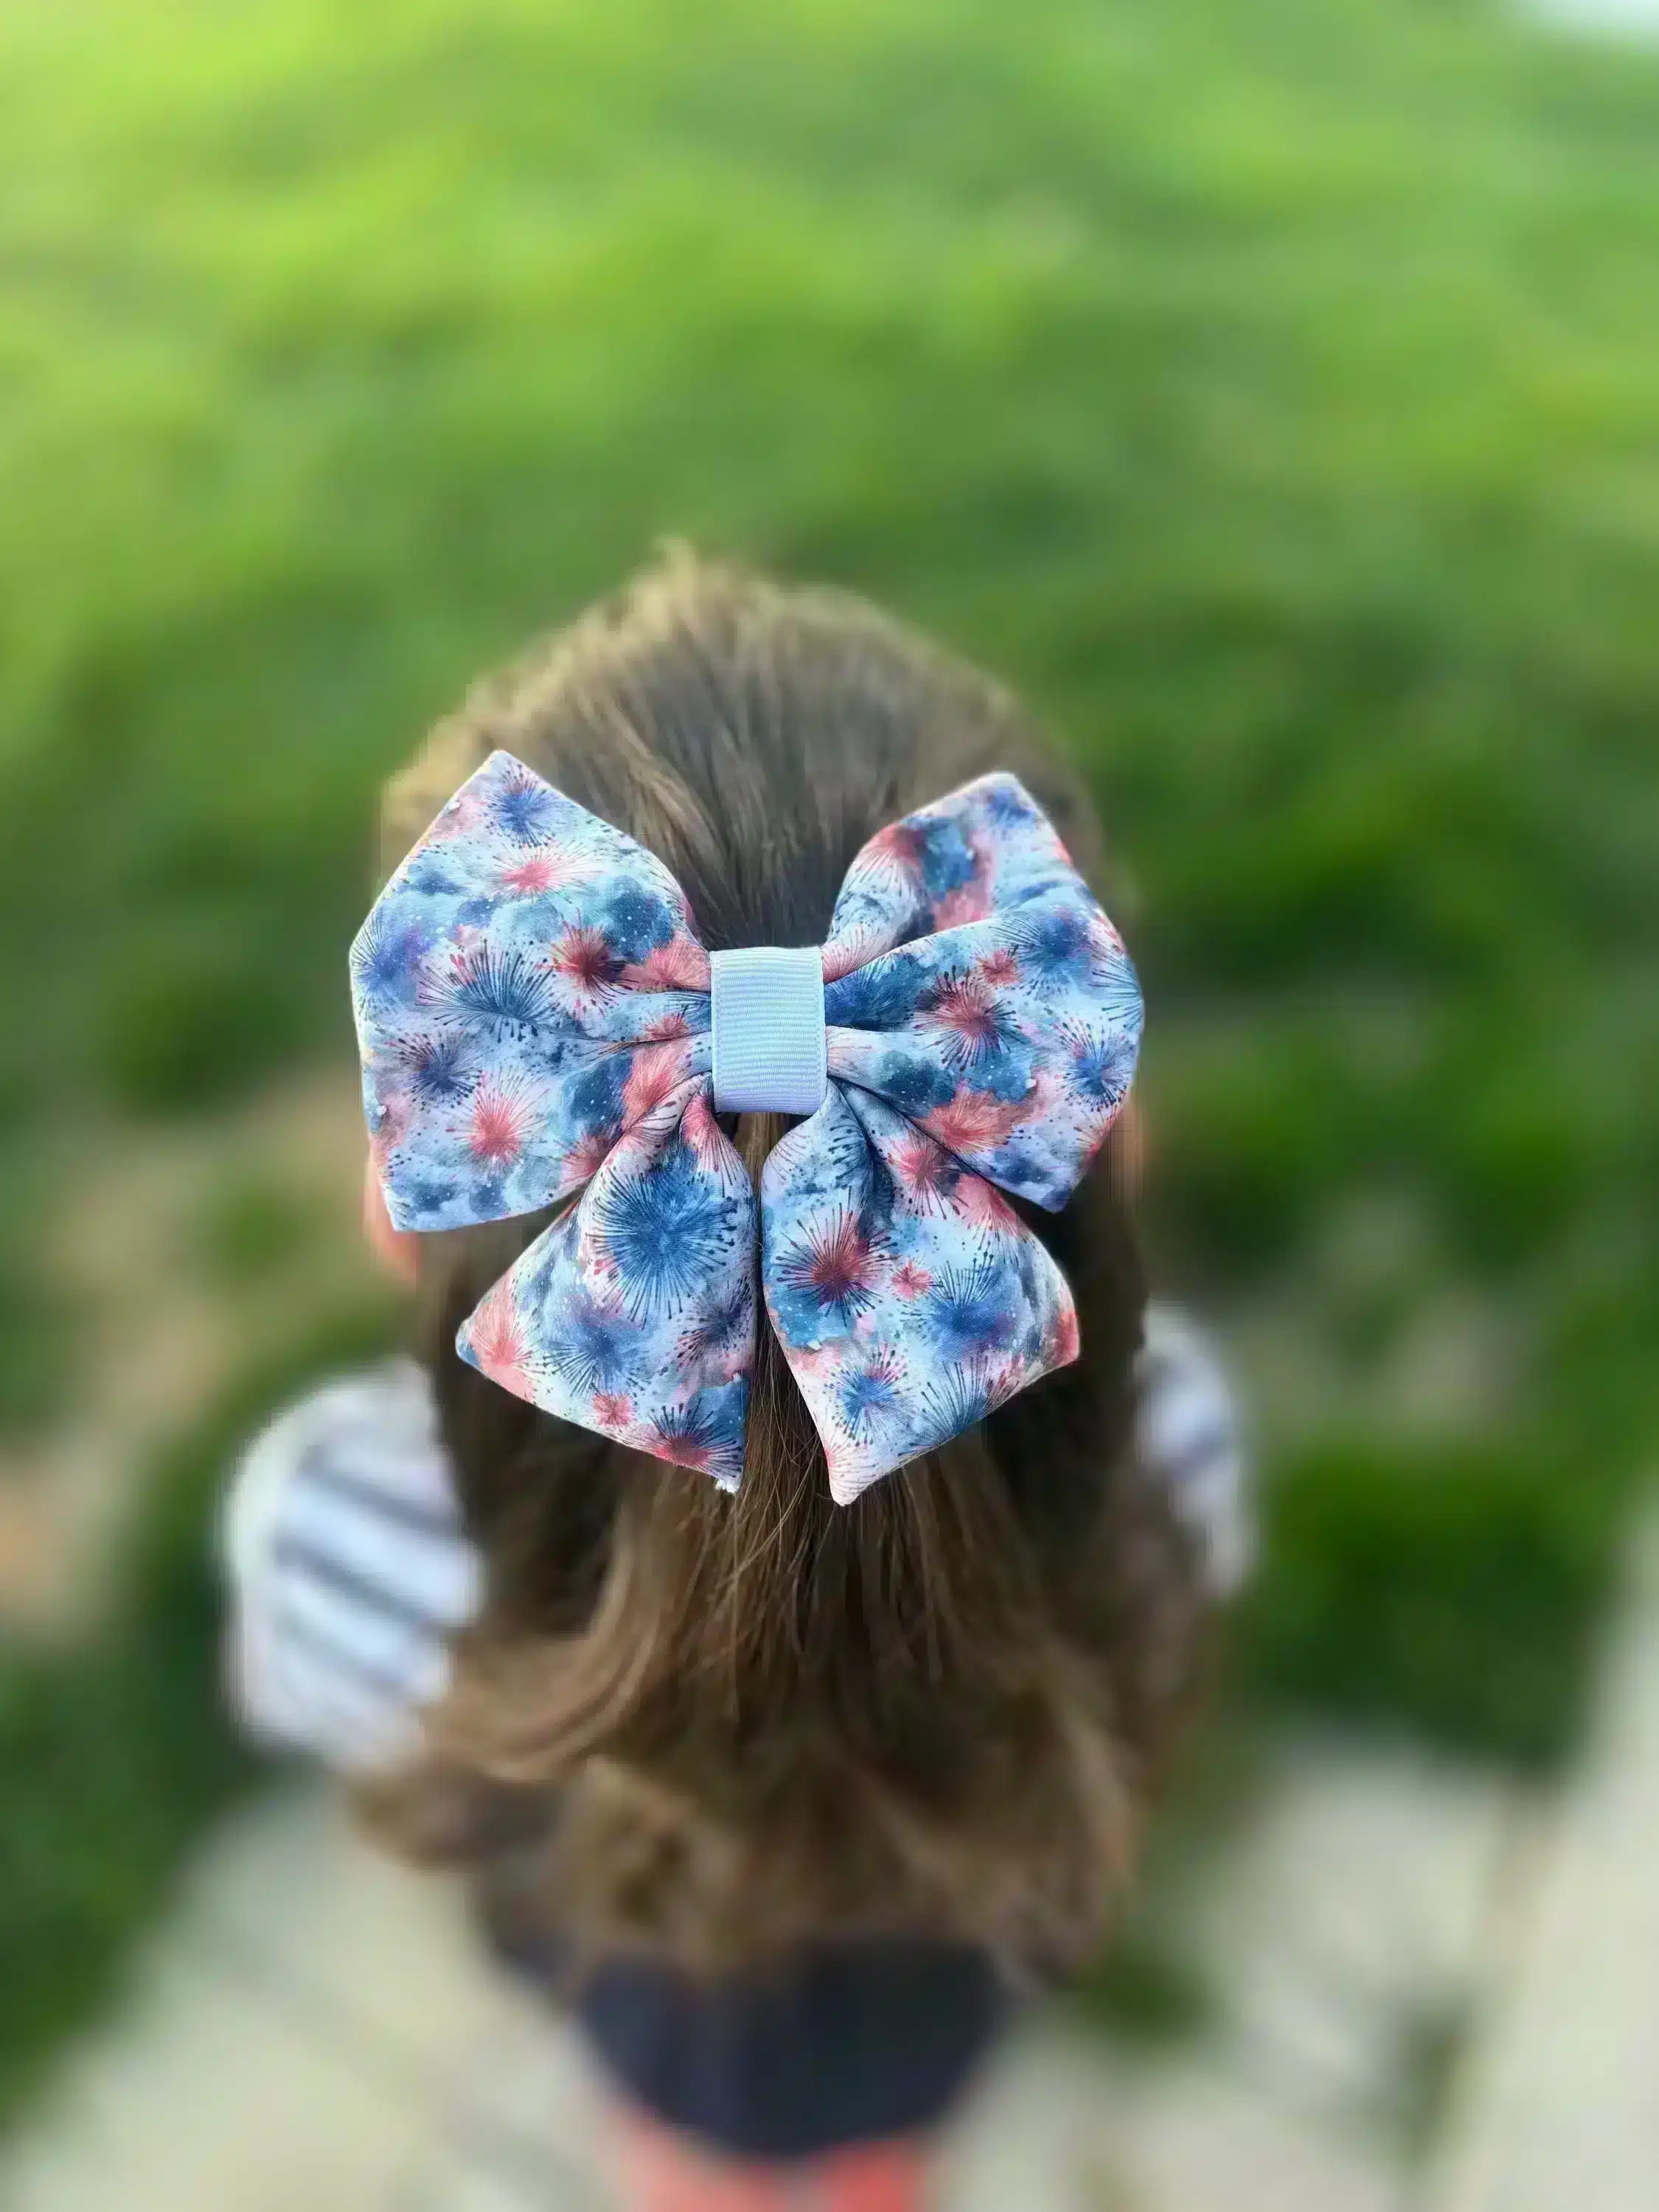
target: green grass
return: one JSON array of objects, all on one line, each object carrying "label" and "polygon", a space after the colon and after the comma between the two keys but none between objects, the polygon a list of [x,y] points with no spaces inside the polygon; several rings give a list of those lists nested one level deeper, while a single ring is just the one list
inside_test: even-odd
[{"label": "green grass", "polygon": [[209,1181],[201,1191],[191,1237],[194,1257],[207,1280],[222,1290],[234,1290],[298,1267],[314,1249],[317,1234],[331,1225],[319,1218],[316,1201],[283,1179],[257,1165]]},{"label": "green grass", "polygon": [[[80,1103],[197,1112],[310,1051],[348,1048],[341,951],[362,907],[374,785],[473,673],[617,578],[665,535],[868,589],[1019,684],[1091,770],[1124,864],[1123,917],[1146,975],[1160,1271],[1244,1306],[1297,1291],[1351,1415],[1286,1465],[1248,1651],[1262,1691],[1535,1762],[1567,1750],[1632,1487],[1654,1435],[1659,1281],[1659,644],[1657,58],[1545,42],[1469,0],[1133,0],[994,8],[963,0],[714,0],[690,21],[663,0],[360,0],[349,9],[265,0],[22,0],[0,23],[0,924],[11,947],[0,1109],[21,1161]],[[1437,1431],[1372,1386],[1415,1316],[1454,1293],[1492,1309],[1512,1347],[1502,1391]],[[1322,1293],[1331,1225],[1375,1199],[1421,1224],[1396,1273],[1346,1305]],[[1266,1407],[1271,1457],[1296,1409]]]},{"label": "green grass", "polygon": [[1577,1736],[1607,1583],[1608,1531],[1617,1522],[1604,1488],[1571,1465],[1503,1443],[1416,1452],[1368,1439],[1310,1447],[1277,1471],[1269,1519],[1272,1565],[1245,1607],[1243,1645],[1245,1676],[1261,1693],[1292,1697],[1348,1719],[1409,1729],[1458,1751],[1498,1754],[1521,1768],[1548,1767]]}]

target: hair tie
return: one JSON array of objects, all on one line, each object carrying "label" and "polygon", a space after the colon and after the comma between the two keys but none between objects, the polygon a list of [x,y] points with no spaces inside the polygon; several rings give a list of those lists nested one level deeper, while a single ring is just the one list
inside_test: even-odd
[{"label": "hair tie", "polygon": [[[498,751],[455,794],[377,899],[352,948],[351,973],[372,1151],[396,1227],[453,1230],[538,1211],[580,1193],[483,1297],[457,1337],[463,1358],[543,1410],[734,1486],[741,1475],[759,1282],[774,1329],[824,1443],[832,1494],[842,1503],[1077,1355],[1076,1310],[1062,1273],[1000,1193],[1057,1208],[1069,1197],[1127,1096],[1138,1052],[1142,1001],[1128,955],[1045,817],[1012,775],[991,774],[880,832],[853,861],[822,947],[705,951],[682,890],[660,860]],[[765,1160],[758,1196],[716,1113],[763,1110],[805,1115]]]}]

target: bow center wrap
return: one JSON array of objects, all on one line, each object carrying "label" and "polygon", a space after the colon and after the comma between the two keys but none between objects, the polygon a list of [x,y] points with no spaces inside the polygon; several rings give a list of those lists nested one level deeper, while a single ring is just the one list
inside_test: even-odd
[{"label": "bow center wrap", "polygon": [[718,1112],[768,1112],[809,1117],[823,1104],[827,1091],[827,1044],[821,948],[766,947],[718,951],[710,956],[714,1103]]}]

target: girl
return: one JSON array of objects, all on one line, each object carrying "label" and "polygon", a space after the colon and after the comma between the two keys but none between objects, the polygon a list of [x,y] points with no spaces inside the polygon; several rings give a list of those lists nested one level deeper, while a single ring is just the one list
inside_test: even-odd
[{"label": "girl", "polygon": [[230,1511],[237,1688],[249,1720],[348,1769],[383,1837],[469,1871],[500,1954],[570,2007],[623,2093],[632,2202],[898,2211],[923,2201],[925,2143],[1021,1994],[1088,1960],[1127,1879],[1147,1796],[1194,1677],[1206,1613],[1243,1564],[1236,1450],[1225,1390],[1191,1331],[1148,1310],[1131,1217],[1137,1124],[1124,1102],[1139,1019],[1132,970],[1072,866],[1098,879],[1099,838],[1079,787],[1001,690],[860,603],[674,560],[479,689],[390,787],[383,818],[386,890],[356,950],[371,1133],[369,1234],[417,1292],[419,1357],[322,1394],[276,1424],[247,1460]]}]

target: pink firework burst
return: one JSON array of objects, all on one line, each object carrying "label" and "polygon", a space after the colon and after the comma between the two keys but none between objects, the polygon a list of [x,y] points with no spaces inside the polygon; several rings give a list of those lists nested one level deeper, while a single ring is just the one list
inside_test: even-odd
[{"label": "pink firework burst", "polygon": [[475,1092],[465,1121],[466,1141],[472,1157],[481,1166],[506,1169],[519,1160],[541,1103],[539,1093],[521,1077],[486,1077]]},{"label": "pink firework burst", "polygon": [[622,980],[631,987],[647,992],[708,991],[711,979],[707,951],[689,937],[678,933],[663,945],[651,949],[641,960],[629,963],[623,971]]},{"label": "pink firework burst", "polygon": [[1006,1233],[1021,1227],[1018,1218],[999,1191],[982,1177],[965,1174],[958,1185],[956,1193],[960,1214],[975,1227]]},{"label": "pink firework burst", "polygon": [[510,1285],[506,1279],[497,1282],[473,1313],[465,1331],[466,1346],[481,1371],[511,1394],[528,1401],[533,1398],[528,1370],[529,1345],[516,1310]]},{"label": "pink firework burst", "polygon": [[873,1304],[882,1270],[881,1258],[850,1208],[843,1208],[828,1220],[813,1224],[807,1229],[803,1242],[778,1262],[778,1279],[789,1289],[801,1295],[817,1313],[836,1317],[848,1327]]},{"label": "pink firework burst", "polygon": [[685,1054],[683,1047],[675,1042],[642,1046],[635,1051],[623,1095],[624,1124],[632,1126],[661,1105],[670,1097],[678,1084],[684,1079]]},{"label": "pink firework burst", "polygon": [[935,927],[942,930],[983,921],[988,910],[988,900],[980,866],[976,864],[975,876],[967,883],[948,892],[934,903]]},{"label": "pink firework burst", "polygon": [[586,1132],[576,1140],[566,1156],[559,1188],[562,1192],[573,1189],[591,1178],[609,1155],[616,1140],[615,1132],[603,1129]]},{"label": "pink firework burst", "polygon": [[448,801],[429,829],[422,843],[447,842],[472,832],[478,825],[482,811],[478,793],[465,787]]},{"label": "pink firework burst", "polygon": [[947,1104],[927,1115],[924,1126],[947,1149],[962,1155],[998,1149],[1029,1115],[1028,1101],[1003,1101],[988,1093],[962,1087]]},{"label": "pink firework burst", "polygon": [[836,939],[825,949],[824,979],[828,984],[863,966],[885,949],[888,944],[884,933],[869,923],[861,923]]},{"label": "pink firework burst", "polygon": [[943,1033],[946,1060],[957,1067],[972,1066],[1006,1045],[1013,1033],[1012,1023],[994,989],[973,973],[945,980],[931,991],[918,1016],[921,1025]]},{"label": "pink firework burst", "polygon": [[[888,907],[897,898],[913,908],[923,880],[924,838],[905,821],[899,821],[881,830],[860,849],[843,883],[842,897],[872,900],[879,908]],[[856,926],[848,934],[871,944],[873,951],[893,941],[888,931],[864,922]],[[861,964],[863,956],[850,963],[838,956],[826,973],[826,981],[847,971],[848,965]]]},{"label": "pink firework burst", "polygon": [[572,926],[551,944],[546,964],[548,972],[562,980],[577,1000],[602,997],[616,985],[622,969],[611,943],[601,930],[592,927]]},{"label": "pink firework burst", "polygon": [[939,1146],[918,1129],[894,1146],[890,1163],[908,1200],[919,1211],[927,1212],[941,1212],[960,1175],[958,1166]]},{"label": "pink firework burst", "polygon": [[500,874],[497,880],[501,891],[529,897],[538,896],[568,883],[576,872],[567,856],[552,850],[544,849],[534,853]]},{"label": "pink firework burst", "polygon": [[892,1290],[904,1300],[913,1300],[924,1295],[933,1287],[933,1278],[929,1271],[917,1263],[907,1261],[896,1268],[890,1279]]},{"label": "pink firework burst", "polygon": [[710,1090],[705,1087],[694,1092],[687,1104],[681,1131],[700,1165],[723,1170],[730,1181],[745,1179],[740,1159],[714,1116]]},{"label": "pink firework burst", "polygon": [[1055,1315],[1044,1335],[1043,1352],[1046,1364],[1051,1369],[1066,1365],[1076,1360],[1080,1351],[1080,1328],[1075,1306],[1068,1300]]},{"label": "pink firework burst", "polygon": [[1010,947],[1001,947],[986,954],[977,964],[975,973],[982,982],[992,989],[1006,988],[1018,983],[1021,975],[1018,954]]},{"label": "pink firework burst", "polygon": [[901,820],[888,826],[868,842],[860,859],[866,866],[877,862],[910,876],[919,875],[925,850],[924,838],[907,821]]},{"label": "pink firework burst", "polygon": [[595,1421],[606,1431],[620,1436],[631,1426],[634,1418],[632,1398],[624,1393],[598,1392],[592,1395],[592,1406]]}]

